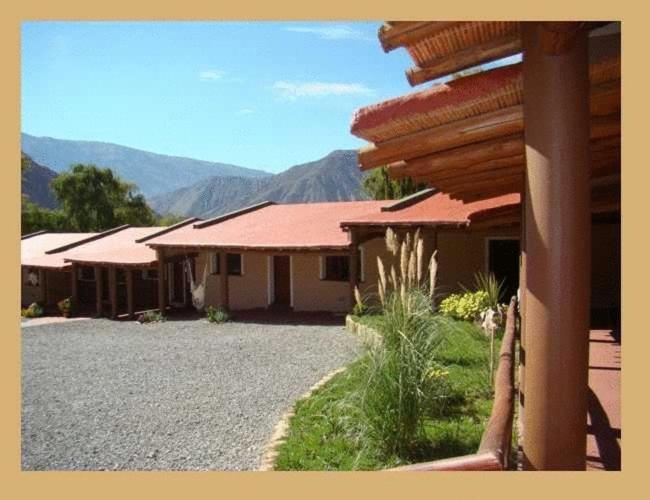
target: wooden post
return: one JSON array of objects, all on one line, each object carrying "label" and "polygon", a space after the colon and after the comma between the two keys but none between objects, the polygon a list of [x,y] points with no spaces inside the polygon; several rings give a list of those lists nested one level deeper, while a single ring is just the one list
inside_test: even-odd
[{"label": "wooden post", "polygon": [[40,295],[40,299],[43,303],[44,306],[47,306],[47,275],[46,270],[41,268],[38,272],[39,273]]},{"label": "wooden post", "polygon": [[116,267],[111,265],[108,269],[109,293],[110,302],[111,310],[110,314],[112,319],[115,319],[117,316],[117,295],[116,272]]},{"label": "wooden post", "polygon": [[524,55],[523,73],[526,156],[527,161],[525,203],[525,298],[524,303],[525,369],[523,464],[527,470],[584,470],[586,465],[587,397],[590,284],[589,90],[587,33],[576,24],[564,31],[548,27],[545,22],[522,23]]},{"label": "wooden post", "polygon": [[160,313],[164,315],[166,310],[166,304],[167,300],[166,294],[167,290],[165,276],[165,257],[164,250],[160,248],[156,249],[157,258],[158,280],[158,301],[159,309]]},{"label": "wooden post", "polygon": [[103,313],[103,275],[101,266],[95,266],[94,270],[95,274],[96,292],[96,313],[98,317],[101,317]]},{"label": "wooden post", "polygon": [[127,303],[127,310],[129,319],[133,319],[134,315],[134,302],[133,279],[133,269],[127,267],[126,272],[126,281]]},{"label": "wooden post", "polygon": [[350,298],[350,308],[353,308],[355,304],[355,298],[354,291],[359,282],[359,267],[358,263],[359,241],[359,236],[357,232],[354,228],[351,228],[349,233],[350,237],[351,247],[350,253],[349,272]]},{"label": "wooden post", "polygon": [[78,277],[78,267],[76,263],[72,263],[71,268],[71,292],[72,312],[75,313],[79,311],[78,283],[77,279]]},{"label": "wooden post", "polygon": [[225,309],[229,309],[229,279],[227,261],[227,255],[226,251],[220,251],[219,254],[220,285],[219,296],[219,303],[221,307]]}]

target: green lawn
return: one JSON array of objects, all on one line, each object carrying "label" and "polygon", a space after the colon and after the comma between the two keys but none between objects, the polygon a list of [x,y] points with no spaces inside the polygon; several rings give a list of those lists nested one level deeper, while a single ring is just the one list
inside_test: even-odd
[{"label": "green lawn", "polygon": [[[437,357],[449,373],[447,395],[437,408],[431,408],[430,417],[425,424],[427,441],[417,455],[407,460],[394,456],[385,456],[380,447],[364,430],[363,416],[360,409],[360,393],[366,361],[365,356],[352,363],[346,371],[338,375],[308,399],[297,403],[286,441],[279,448],[276,470],[376,470],[406,463],[424,461],[472,453],[476,452],[492,406],[492,393],[489,380],[489,342],[477,327],[467,322],[454,322],[453,331],[446,336]],[[376,327],[381,317],[365,316],[360,321]]]}]

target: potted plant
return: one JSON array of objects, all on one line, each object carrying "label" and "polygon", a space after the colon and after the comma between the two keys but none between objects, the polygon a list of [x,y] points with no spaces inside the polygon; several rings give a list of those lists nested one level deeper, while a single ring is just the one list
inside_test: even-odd
[{"label": "potted plant", "polygon": [[58,302],[57,305],[62,315],[66,318],[70,316],[72,308],[72,301],[70,297],[68,297]]}]

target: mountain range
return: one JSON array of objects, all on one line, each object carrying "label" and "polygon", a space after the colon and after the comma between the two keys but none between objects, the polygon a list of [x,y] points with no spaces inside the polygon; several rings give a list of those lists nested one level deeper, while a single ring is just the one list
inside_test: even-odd
[{"label": "mountain range", "polygon": [[49,185],[53,178],[74,163],[88,163],[112,168],[121,178],[136,185],[145,196],[149,204],[157,213],[208,218],[267,200],[278,202],[301,202],[346,201],[364,198],[360,185],[364,174],[357,168],[356,153],[352,150],[337,150],[316,161],[294,166],[281,173],[274,175],[258,170],[226,164],[185,158],[166,156],[109,143],[67,140],[38,137],[22,133],[23,158],[33,167],[22,173],[22,191],[32,201],[46,208],[54,208],[58,205]]},{"label": "mountain range", "polygon": [[91,141],[65,140],[46,137],[37,137],[22,132],[21,137],[21,150],[39,164],[47,166],[58,173],[77,163],[90,163],[102,167],[109,167],[122,178],[137,185],[141,192],[147,197],[177,189],[199,181],[217,176],[233,176],[247,178],[261,178],[271,174],[260,170],[242,167],[234,165],[159,154],[110,143]]},{"label": "mountain range", "polygon": [[362,172],[357,168],[356,153],[352,150],[337,150],[316,161],[294,166],[281,173],[264,178],[214,177],[177,190],[150,198],[149,202],[153,209],[162,214],[173,214],[185,216],[212,217],[263,201],[292,202],[350,201],[363,198],[361,191]]},{"label": "mountain range", "polygon": [[50,186],[50,182],[57,176],[57,173],[50,169],[37,163],[30,157],[22,153],[22,161],[25,168],[22,173],[21,178],[21,193],[27,197],[32,202],[44,208],[52,209],[57,207],[58,203]]}]

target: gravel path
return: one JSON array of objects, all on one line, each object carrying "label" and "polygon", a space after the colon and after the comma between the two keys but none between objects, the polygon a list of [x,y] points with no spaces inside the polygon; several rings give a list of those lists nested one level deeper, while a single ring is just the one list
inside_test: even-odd
[{"label": "gravel path", "polygon": [[209,324],[205,320],[179,321],[142,325],[132,322],[92,320],[29,327],[22,330],[22,469],[27,470],[85,469],[90,470],[242,470],[259,468],[264,446],[281,414],[306,390],[326,374],[354,359],[359,351],[357,341],[340,326],[306,326],[245,323]]}]

